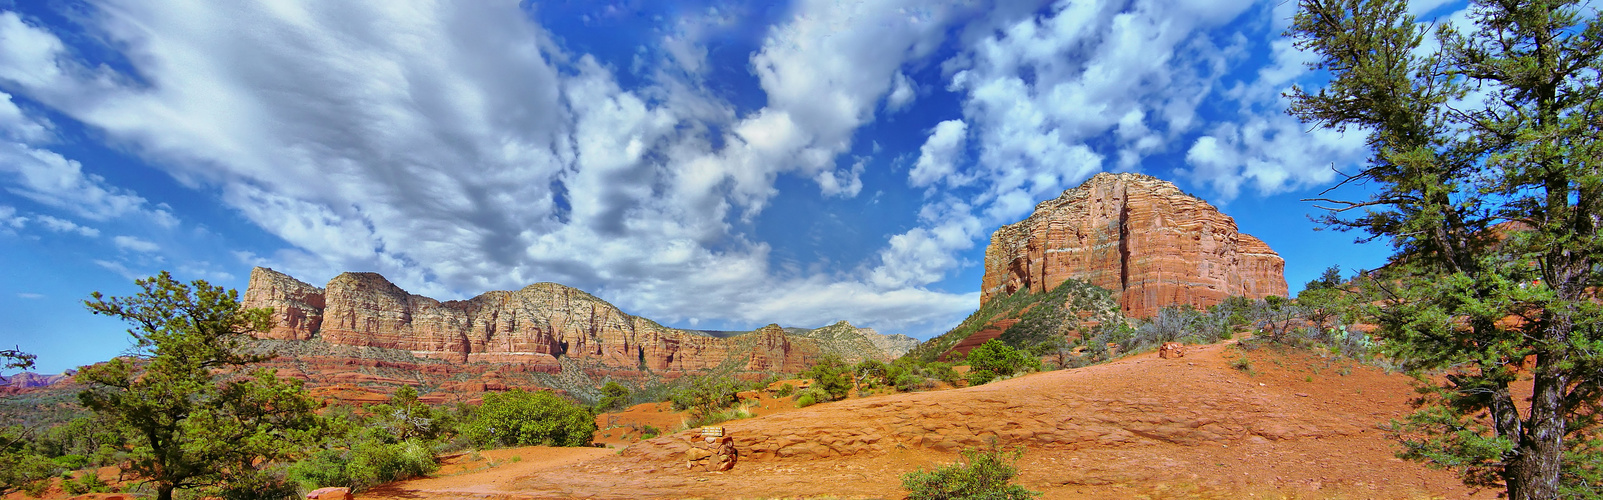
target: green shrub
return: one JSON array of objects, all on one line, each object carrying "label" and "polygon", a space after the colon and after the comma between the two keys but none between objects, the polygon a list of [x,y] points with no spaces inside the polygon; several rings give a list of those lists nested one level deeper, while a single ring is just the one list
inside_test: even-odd
[{"label": "green shrub", "polygon": [[287,479],[286,472],[282,468],[275,467],[262,470],[255,470],[249,473],[238,475],[225,485],[219,488],[210,489],[202,498],[219,498],[223,500],[297,500],[300,496],[297,485]]},{"label": "green shrub", "polygon": [[727,421],[748,418],[753,416],[746,408],[731,408],[699,416],[692,415],[692,418],[683,422],[686,428],[695,428],[705,426],[713,425]]},{"label": "green shrub", "polygon": [[837,355],[826,355],[800,375],[814,381],[813,388],[820,389],[829,396],[825,399],[817,400],[817,402],[823,402],[842,399],[848,395],[853,386],[852,375],[849,366]]},{"label": "green shrub", "polygon": [[1005,453],[995,448],[985,451],[971,449],[963,451],[964,463],[954,463],[928,471],[921,470],[901,475],[902,486],[909,491],[908,500],[950,500],[973,499],[1000,500],[1026,500],[1038,497],[1041,493],[1028,490],[1021,486],[1008,483],[1017,475],[1015,463],[1022,454],[1022,449]]},{"label": "green shrub", "polygon": [[96,493],[109,492],[110,488],[102,481],[98,478],[98,474],[93,471],[88,471],[75,478],[69,477],[64,477],[61,486],[63,491],[71,495],[80,495],[88,493]]},{"label": "green shrub", "polygon": [[808,388],[800,393],[796,398],[796,408],[804,408],[821,402],[825,402],[829,401],[829,395],[821,389],[815,388]]},{"label": "green shrub", "polygon": [[74,454],[70,454],[56,457],[52,460],[56,465],[64,469],[71,470],[78,470],[86,467],[89,462],[88,458],[82,455]]},{"label": "green shrub", "polygon": [[971,369],[968,379],[971,386],[983,384],[1001,376],[1010,376],[1020,372],[1037,370],[1041,368],[1040,360],[1028,352],[1015,349],[996,339],[992,339],[970,351],[967,358]]},{"label": "green shrub", "polygon": [[988,370],[972,370],[967,376],[967,381],[969,386],[976,386],[985,384],[996,379],[998,375]]},{"label": "green shrub", "polygon": [[700,420],[709,418],[714,414],[733,406],[739,402],[738,393],[747,387],[746,385],[730,377],[710,375],[689,379],[683,387],[670,393],[669,397],[675,411],[689,411],[692,420]]},{"label": "green shrub", "polygon": [[[61,469],[53,461],[40,455],[26,452],[20,449],[21,441],[12,443],[11,449],[0,449],[0,493],[6,493],[14,489],[20,490],[34,497],[39,497],[47,491],[52,479]],[[0,439],[11,437],[22,439],[15,434],[7,435],[13,429],[7,429],[0,433]]]},{"label": "green shrub", "polygon": [[792,396],[796,391],[796,387],[789,383],[784,383],[775,391],[775,396],[780,398]]},{"label": "green shrub", "polygon": [[355,491],[361,491],[384,483],[421,476],[435,471],[438,467],[431,448],[416,440],[391,444],[373,440],[365,440],[348,449],[325,449],[290,466],[287,478],[308,490],[324,487],[348,487]]},{"label": "green shrub", "polygon": [[473,420],[465,423],[459,431],[480,446],[500,445],[505,446],[536,445],[557,446],[587,446],[597,428],[594,417],[585,407],[565,400],[547,391],[528,392],[513,388],[510,392],[486,394],[483,405],[476,411]]},{"label": "green shrub", "polygon": [[1245,372],[1252,373],[1252,367],[1250,359],[1243,354],[1231,361],[1231,365],[1236,369]]},{"label": "green shrub", "polygon": [[612,411],[621,409],[627,407],[631,400],[631,395],[629,389],[614,381],[608,381],[601,389],[602,396],[596,406],[597,413]]}]

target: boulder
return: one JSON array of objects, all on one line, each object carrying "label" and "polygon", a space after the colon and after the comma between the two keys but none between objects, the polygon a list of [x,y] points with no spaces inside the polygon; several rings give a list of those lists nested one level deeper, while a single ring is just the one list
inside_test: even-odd
[{"label": "boulder", "polygon": [[687,470],[699,467],[709,472],[718,472],[731,470],[738,460],[739,454],[735,447],[733,436],[725,435],[720,437],[714,437],[710,436],[703,439],[689,439],[690,447],[685,453]]},{"label": "boulder", "polygon": [[1164,342],[1160,348],[1158,353],[1160,358],[1169,359],[1185,357],[1185,348],[1180,342]]},{"label": "boulder", "polygon": [[310,500],[352,500],[353,497],[349,488],[341,487],[328,487],[318,489],[308,493],[306,498]]}]

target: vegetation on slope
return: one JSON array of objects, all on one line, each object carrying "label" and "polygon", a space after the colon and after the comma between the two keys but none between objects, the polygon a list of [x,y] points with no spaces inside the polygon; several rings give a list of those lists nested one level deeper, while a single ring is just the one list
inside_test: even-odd
[{"label": "vegetation on slope", "polygon": [[992,298],[950,331],[922,343],[904,356],[923,363],[934,361],[965,339],[987,326],[1004,319],[1019,319],[1017,323],[1003,332],[1003,342],[1017,349],[1027,349],[1054,338],[1061,338],[1076,332],[1079,326],[1079,311],[1089,312],[1090,316],[1083,319],[1099,321],[1105,324],[1123,321],[1112,292],[1084,281],[1071,279],[1044,293],[1036,293],[1026,289],[1007,295]]}]

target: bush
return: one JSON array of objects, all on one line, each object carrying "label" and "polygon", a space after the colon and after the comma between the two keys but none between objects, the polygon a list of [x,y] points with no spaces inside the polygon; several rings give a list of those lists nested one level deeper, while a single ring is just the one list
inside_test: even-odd
[{"label": "bush", "polygon": [[976,386],[985,384],[996,379],[998,375],[988,370],[971,370],[967,377],[968,386]]},{"label": "bush", "polygon": [[438,469],[432,449],[416,440],[393,444],[372,440],[363,440],[348,450],[326,449],[290,466],[288,470],[288,478],[307,490],[325,487],[348,487],[355,491],[361,491],[385,483],[425,475]]},{"label": "bush", "polygon": [[608,381],[601,389],[602,396],[596,406],[597,413],[612,411],[624,408],[630,403],[631,398],[630,390],[614,381]]},{"label": "bush", "polygon": [[955,463],[929,471],[920,470],[901,475],[903,488],[909,491],[908,500],[958,500],[963,499],[1026,500],[1036,498],[1041,494],[1008,482],[1017,475],[1015,463],[1022,454],[1022,449],[1005,453],[995,448],[985,451],[971,449],[963,451],[964,463]]},{"label": "bush", "polygon": [[[0,450],[0,493],[6,493],[16,488],[34,497],[42,496],[48,489],[52,478],[60,471],[60,467],[49,459],[37,454],[27,453],[19,449],[19,443],[13,443],[13,449]],[[8,437],[6,432],[0,432],[0,438]]]},{"label": "bush", "polygon": [[816,401],[823,402],[846,398],[853,386],[852,375],[849,366],[837,355],[827,355],[801,374],[801,376],[812,379],[814,383],[813,388],[821,389],[829,398]]},{"label": "bush", "polygon": [[775,391],[775,396],[780,398],[792,396],[796,391],[796,387],[789,383],[784,383]]},{"label": "bush", "polygon": [[224,486],[210,490],[203,498],[219,498],[223,500],[296,500],[301,497],[295,483],[287,480],[285,471],[280,468],[270,468],[265,470],[255,470],[250,473],[237,476]]},{"label": "bush", "polygon": [[109,492],[110,488],[102,481],[98,478],[98,473],[93,471],[89,471],[79,475],[75,478],[70,477],[64,477],[61,486],[63,491],[71,495],[80,495],[88,493],[98,493]]},{"label": "bush", "polygon": [[689,419],[684,421],[685,428],[694,428],[712,425],[732,420],[750,418],[754,415],[744,408],[731,408],[714,412],[704,415],[698,416],[694,415]]},{"label": "bush", "polygon": [[485,395],[483,404],[477,411],[473,419],[462,426],[461,433],[481,446],[499,445],[504,446],[537,445],[554,446],[587,446],[597,428],[594,417],[587,408],[563,399],[547,391],[530,392],[514,389],[509,392]]},{"label": "bush", "polygon": [[829,395],[823,390],[816,388],[809,388],[803,391],[797,396],[796,403],[796,408],[804,408],[821,402],[825,402],[829,401]]},{"label": "bush", "polygon": [[996,339],[992,339],[971,351],[967,358],[971,369],[969,380],[971,386],[986,383],[1000,376],[1010,376],[1021,372],[1041,369],[1040,360],[1026,352],[1017,350]]},{"label": "bush", "polygon": [[708,375],[689,379],[684,388],[671,392],[669,397],[675,411],[689,411],[693,420],[700,420],[708,418],[714,414],[736,405],[739,401],[738,393],[747,386],[732,378]]}]

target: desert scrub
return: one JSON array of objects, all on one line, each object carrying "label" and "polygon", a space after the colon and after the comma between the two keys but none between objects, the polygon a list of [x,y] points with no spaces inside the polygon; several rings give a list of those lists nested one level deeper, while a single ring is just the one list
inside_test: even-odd
[{"label": "desert scrub", "polygon": [[1004,500],[1026,500],[1038,497],[1041,493],[1028,490],[1021,486],[1008,483],[1017,475],[1016,463],[1023,452],[1022,448],[1006,452],[994,448],[987,450],[966,449],[962,452],[963,462],[951,464],[928,471],[921,470],[904,474],[901,478],[903,488],[909,491],[908,500],[952,500],[971,499]]},{"label": "desert scrub", "polygon": [[822,402],[826,402],[830,400],[829,394],[821,389],[815,388],[809,388],[797,394],[796,403],[796,408],[804,408]]},{"label": "desert scrub", "polygon": [[789,383],[784,383],[775,391],[775,396],[781,398],[792,396],[796,391],[796,387]]},{"label": "desert scrub", "polygon": [[1238,370],[1248,373],[1249,375],[1252,374],[1252,367],[1251,360],[1244,355],[1242,355],[1231,361],[1231,366]]}]

